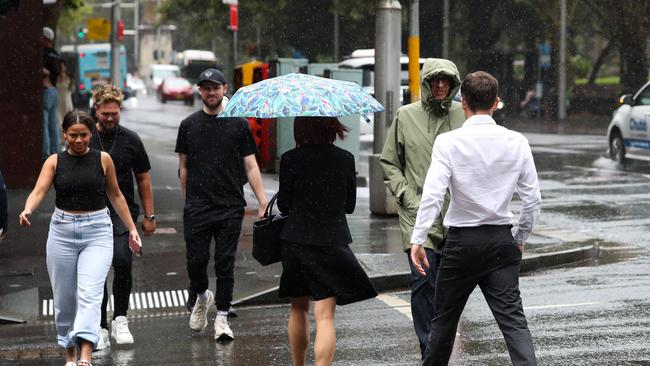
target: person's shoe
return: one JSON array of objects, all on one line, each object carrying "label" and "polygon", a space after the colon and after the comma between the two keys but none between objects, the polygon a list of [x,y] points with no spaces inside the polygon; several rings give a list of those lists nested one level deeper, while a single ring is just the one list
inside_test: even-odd
[{"label": "person's shoe", "polygon": [[232,331],[226,318],[218,315],[215,319],[214,327],[215,333],[215,337],[214,335],[216,341],[227,341],[234,340],[234,336]]},{"label": "person's shoe", "polygon": [[189,324],[191,329],[196,332],[200,332],[206,328],[208,324],[208,311],[210,307],[214,304],[214,295],[210,290],[206,290],[208,297],[207,301],[203,302],[201,299],[201,296],[198,296],[195,304],[192,310],[190,317]]},{"label": "person's shoe", "polygon": [[112,321],[111,326],[111,335],[115,340],[117,344],[133,344],[134,340],[132,335],[128,327],[128,321],[126,316],[118,316]]},{"label": "person's shoe", "polygon": [[99,333],[99,338],[96,349],[98,351],[103,350],[110,347],[110,344],[109,333],[108,329],[102,328],[101,329]]}]

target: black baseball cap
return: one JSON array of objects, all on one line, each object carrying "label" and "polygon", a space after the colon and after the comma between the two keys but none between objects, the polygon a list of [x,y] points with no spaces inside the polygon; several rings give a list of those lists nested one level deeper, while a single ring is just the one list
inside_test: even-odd
[{"label": "black baseball cap", "polygon": [[199,76],[197,81],[197,85],[199,85],[205,81],[211,81],[218,84],[227,85],[225,77],[222,72],[214,68],[210,68],[203,71]]}]

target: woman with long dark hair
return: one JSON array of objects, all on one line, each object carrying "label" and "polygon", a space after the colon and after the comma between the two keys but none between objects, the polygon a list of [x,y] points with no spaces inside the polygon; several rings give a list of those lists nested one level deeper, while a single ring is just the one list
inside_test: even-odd
[{"label": "woman with long dark hair", "polygon": [[288,326],[288,331],[294,365],[301,366],[305,364],[305,358],[309,342],[309,317],[310,299],[314,300],[314,315],[316,323],[316,338],[314,343],[315,365],[331,365],[334,356],[336,341],[334,322],[335,307],[371,298],[377,295],[365,272],[348,246],[352,241],[345,215],[353,212],[356,204],[356,174],[354,156],[333,144],[337,136],[343,140],[348,129],[333,117],[296,117],[294,124],[294,136],[297,147],[282,155],[280,165],[278,206],[281,212],[289,216],[281,235],[283,241],[282,252],[283,270],[280,283],[279,296],[291,298],[291,309]]},{"label": "woman with long dark hair", "polygon": [[[53,184],[56,191],[56,206],[50,222],[46,252],[46,261],[53,292],[57,336],[58,344],[66,349],[66,366],[91,366],[91,355],[99,339],[99,323],[104,284],[111,263],[113,252],[112,224],[106,202],[107,197],[129,230],[129,244],[133,252],[140,252],[140,239],[124,198],[118,187],[113,161],[108,154],[88,147],[96,123],[88,113],[73,110],[66,115],[62,123],[65,140],[68,146],[66,150],[48,157],[43,166],[35,186],[25,203],[25,207],[20,216],[20,225],[31,226],[30,217],[40,204]],[[77,362],[77,349],[80,353]]]}]

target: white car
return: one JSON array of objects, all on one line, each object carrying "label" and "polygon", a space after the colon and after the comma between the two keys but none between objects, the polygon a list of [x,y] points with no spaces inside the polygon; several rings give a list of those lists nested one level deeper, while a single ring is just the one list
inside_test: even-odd
[{"label": "white car", "polygon": [[613,114],[613,117],[608,128],[608,136],[609,146],[608,153],[611,158],[621,164],[625,163],[625,159],[630,159],[650,161],[650,132],[647,127],[650,122],[650,81],[643,86],[634,94],[628,94],[621,96],[619,100],[620,106]]}]

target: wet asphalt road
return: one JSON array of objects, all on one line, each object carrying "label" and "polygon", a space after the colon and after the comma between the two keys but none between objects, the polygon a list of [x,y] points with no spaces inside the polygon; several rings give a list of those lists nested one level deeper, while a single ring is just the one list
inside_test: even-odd
[{"label": "wet asphalt road", "polygon": [[[650,365],[650,238],[648,234],[650,206],[650,163],[632,163],[623,169],[604,157],[607,139],[601,135],[556,135],[541,131],[525,133],[532,145],[542,187],[543,203],[540,227],[556,227],[590,236],[608,251],[600,260],[572,267],[551,269],[521,277],[521,292],[540,365]],[[187,325],[188,313],[175,308],[171,311],[156,309],[130,311],[131,329],[136,340],[136,347],[116,347],[112,351],[96,354],[95,365],[289,365],[290,357],[286,336],[287,305],[237,308],[239,317],[231,321],[237,340],[228,344],[214,343],[209,326],[205,334],[191,335]],[[409,294],[403,291],[381,295],[375,299],[338,308],[336,323],[338,339],[335,365],[418,365],[419,354],[410,319]],[[152,98],[140,98],[137,106],[132,105],[123,112],[123,124],[137,131],[143,139],[152,158],[156,211],[167,215],[182,214],[171,202],[173,195],[179,194],[176,174],[177,158],[173,152],[177,129],[182,118],[197,109],[174,103],[160,104]],[[505,343],[478,289],[470,298],[462,319],[451,365],[509,365]],[[149,246],[142,264],[135,267],[141,288],[156,287],[152,273],[161,272],[171,288],[184,288],[183,257],[179,245],[162,240],[155,246]],[[17,362],[0,361],[0,365],[60,365],[60,358],[50,358],[45,360]],[[52,323],[44,322],[38,326],[54,337]],[[367,167],[359,166],[362,175]]]}]

